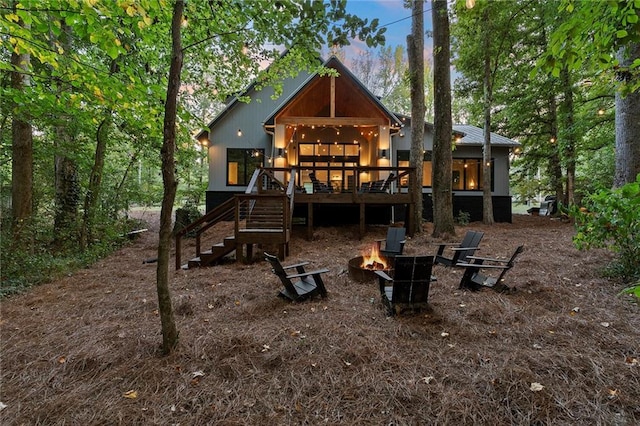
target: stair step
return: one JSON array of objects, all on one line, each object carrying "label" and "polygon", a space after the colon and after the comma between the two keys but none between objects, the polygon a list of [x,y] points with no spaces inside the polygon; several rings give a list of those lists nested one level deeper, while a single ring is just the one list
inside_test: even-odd
[{"label": "stair step", "polygon": [[187,269],[190,268],[200,267],[202,262],[200,257],[197,257],[190,259],[187,264]]}]

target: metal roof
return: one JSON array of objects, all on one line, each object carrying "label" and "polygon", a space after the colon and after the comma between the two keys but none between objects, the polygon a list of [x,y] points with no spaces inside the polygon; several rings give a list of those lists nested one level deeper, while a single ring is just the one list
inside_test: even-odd
[{"label": "metal roof", "polygon": [[[484,145],[484,132],[482,128],[469,125],[453,125],[453,132],[464,134],[461,138],[457,140],[457,143],[463,145]],[[497,134],[491,131],[491,145],[495,146],[512,147],[518,147],[522,145],[519,142]]]}]

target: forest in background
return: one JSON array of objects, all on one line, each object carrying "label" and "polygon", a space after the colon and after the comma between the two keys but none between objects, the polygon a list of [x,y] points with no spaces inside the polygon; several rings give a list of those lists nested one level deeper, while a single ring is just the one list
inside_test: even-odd
[{"label": "forest in background", "polygon": [[[131,224],[123,221],[132,205],[159,205],[163,196],[160,153],[163,141],[163,121],[171,45],[169,8],[154,9],[152,2],[49,1],[14,2],[1,8],[2,50],[2,115],[0,123],[0,201],[2,205],[2,233],[3,293],[47,279],[68,264],[85,264],[109,251]],[[526,202],[544,194],[554,194],[565,206],[580,205],[585,196],[613,186],[616,172],[616,93],[638,97],[638,2],[614,2],[607,10],[587,2],[479,2],[469,11],[459,1],[451,11],[452,59],[458,76],[454,84],[454,122],[483,126],[488,107],[491,118],[491,130],[521,142],[524,148],[513,160],[513,193],[517,201]],[[251,81],[275,85],[296,70],[309,69],[323,41],[342,42],[356,34],[347,28],[357,26],[366,29],[357,34],[373,46],[384,37],[376,23],[345,20],[321,2],[273,2],[271,9],[242,7],[235,1],[207,2],[186,14],[183,22],[185,55],[176,134],[177,206],[201,204],[206,187],[206,152],[191,136],[211,119],[229,96],[239,92]],[[353,71],[392,111],[408,112],[408,67],[403,46],[388,46],[376,53],[368,52],[354,62]],[[289,40],[293,16],[312,17],[317,27],[306,28],[296,40]],[[426,77],[427,121],[432,113],[433,80]],[[615,54],[626,47],[636,57],[625,67]],[[17,199],[28,204],[28,218],[16,216]],[[281,48],[295,45],[300,47],[281,59]],[[33,165],[31,170],[15,166],[17,159]],[[590,16],[595,24],[587,29],[579,23]],[[25,276],[25,258],[34,263],[26,268],[38,276]],[[342,32],[329,27],[328,22],[338,22]],[[266,71],[261,65],[279,59]],[[581,53],[594,52],[592,62]],[[30,181],[20,174],[30,172]]]}]

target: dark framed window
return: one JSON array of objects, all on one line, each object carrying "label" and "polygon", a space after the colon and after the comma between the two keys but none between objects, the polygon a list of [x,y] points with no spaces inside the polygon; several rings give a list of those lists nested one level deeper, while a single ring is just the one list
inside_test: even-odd
[{"label": "dark framed window", "polygon": [[256,168],[262,167],[264,163],[264,149],[259,149],[227,148],[227,186],[247,186]]},{"label": "dark framed window", "polygon": [[[452,190],[457,191],[465,191],[482,190],[482,159],[470,158],[472,159],[454,159],[452,163]],[[423,187],[432,187],[432,152],[425,152],[423,160]],[[398,167],[408,167],[410,151],[398,151],[397,154]],[[494,186],[494,169],[492,166],[491,173],[492,191]],[[401,186],[406,186],[408,183],[400,181]]]}]

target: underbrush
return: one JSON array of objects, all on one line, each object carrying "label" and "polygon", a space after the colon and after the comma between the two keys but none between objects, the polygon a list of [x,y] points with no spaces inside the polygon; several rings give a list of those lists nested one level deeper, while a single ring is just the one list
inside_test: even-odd
[{"label": "underbrush", "polygon": [[107,256],[129,242],[126,233],[141,226],[135,221],[123,218],[111,223],[104,223],[95,229],[95,238],[87,248],[83,250],[78,243],[72,249],[62,252],[54,252],[51,248],[53,234],[50,224],[44,223],[35,223],[22,230],[19,242],[13,242],[10,227],[3,223],[0,239],[0,263],[1,267],[0,298],[20,293],[33,286],[48,282],[86,267]]},{"label": "underbrush", "polygon": [[607,248],[616,254],[616,261],[608,267],[605,273],[610,276],[620,277],[627,283],[631,285],[629,293],[640,294],[638,283],[640,279],[640,174],[635,181],[613,190],[602,190],[586,198],[584,207],[574,208],[571,214],[575,220],[577,231],[573,241],[578,249]]}]

